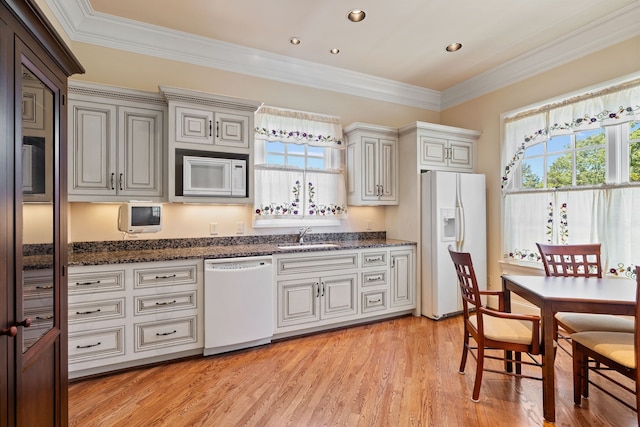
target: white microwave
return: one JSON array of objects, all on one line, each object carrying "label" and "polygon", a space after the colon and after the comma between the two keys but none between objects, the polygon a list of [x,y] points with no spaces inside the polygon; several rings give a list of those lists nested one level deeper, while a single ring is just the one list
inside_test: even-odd
[{"label": "white microwave", "polygon": [[183,195],[188,196],[219,196],[246,197],[246,160],[202,157],[194,156],[183,156]]}]

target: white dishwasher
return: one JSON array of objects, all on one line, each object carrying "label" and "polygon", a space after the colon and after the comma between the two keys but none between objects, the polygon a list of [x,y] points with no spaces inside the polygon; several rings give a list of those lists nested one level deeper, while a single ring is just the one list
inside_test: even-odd
[{"label": "white dishwasher", "polygon": [[269,343],[273,334],[273,307],[272,256],[267,256],[253,257],[204,260],[205,277],[204,282],[204,355],[211,355]]}]

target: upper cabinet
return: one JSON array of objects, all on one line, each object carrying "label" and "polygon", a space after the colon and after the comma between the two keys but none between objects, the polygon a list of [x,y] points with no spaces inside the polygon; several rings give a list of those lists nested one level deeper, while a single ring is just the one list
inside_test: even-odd
[{"label": "upper cabinet", "polygon": [[69,157],[68,192],[70,201],[125,201],[137,199],[164,201],[165,138],[166,106],[163,97],[159,94],[127,90],[113,87],[75,83],[69,89]]},{"label": "upper cabinet", "polygon": [[[168,200],[172,202],[205,203],[223,204],[228,203],[251,203],[253,199],[253,166],[252,155],[254,135],[254,114],[263,102],[246,100],[184,89],[161,86],[160,89],[168,103],[168,184]],[[200,194],[185,194],[186,182],[185,173],[189,174],[190,169],[184,167],[186,157],[192,162],[194,158],[225,159],[237,161],[244,165],[242,181],[246,183],[243,194],[239,195],[231,191],[227,194],[213,195],[213,191]],[[236,181],[241,179],[230,170],[230,177],[217,177],[217,182]]]},{"label": "upper cabinet", "polygon": [[347,193],[349,205],[397,205],[399,201],[397,173],[398,163],[397,154],[398,134],[397,129],[381,126],[359,123],[353,123],[344,129],[345,136],[347,141]]},{"label": "upper cabinet", "polygon": [[401,140],[411,144],[417,144],[418,170],[443,170],[463,172],[473,172],[475,168],[475,156],[476,144],[481,132],[447,126],[419,122],[415,122],[400,129]]}]

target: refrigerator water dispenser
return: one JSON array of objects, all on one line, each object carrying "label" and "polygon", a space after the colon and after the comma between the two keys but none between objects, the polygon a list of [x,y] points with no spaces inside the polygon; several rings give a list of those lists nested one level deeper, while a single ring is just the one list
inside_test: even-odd
[{"label": "refrigerator water dispenser", "polygon": [[455,208],[442,208],[440,212],[441,220],[441,241],[455,241],[456,237],[456,223]]}]

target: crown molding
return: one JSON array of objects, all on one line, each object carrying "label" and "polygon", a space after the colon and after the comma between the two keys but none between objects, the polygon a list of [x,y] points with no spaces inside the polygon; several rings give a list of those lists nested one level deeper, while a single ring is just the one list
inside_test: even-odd
[{"label": "crown molding", "polygon": [[640,2],[637,2],[603,17],[581,28],[503,64],[471,78],[442,92],[442,101],[441,110],[445,110],[454,106],[510,85],[580,58],[613,45],[640,35]]},{"label": "crown molding", "polygon": [[70,39],[74,41],[199,65],[276,81],[384,101],[438,112],[491,92],[633,37],[640,34],[640,1],[602,18],[582,28],[441,92],[374,76],[279,55],[135,21],[95,12],[86,0],[45,0]]},{"label": "crown molding", "polygon": [[45,0],[71,40],[173,60],[294,84],[374,99],[431,110],[440,111],[440,92],[383,78],[283,56],[148,24],[95,12],[86,0]]}]

